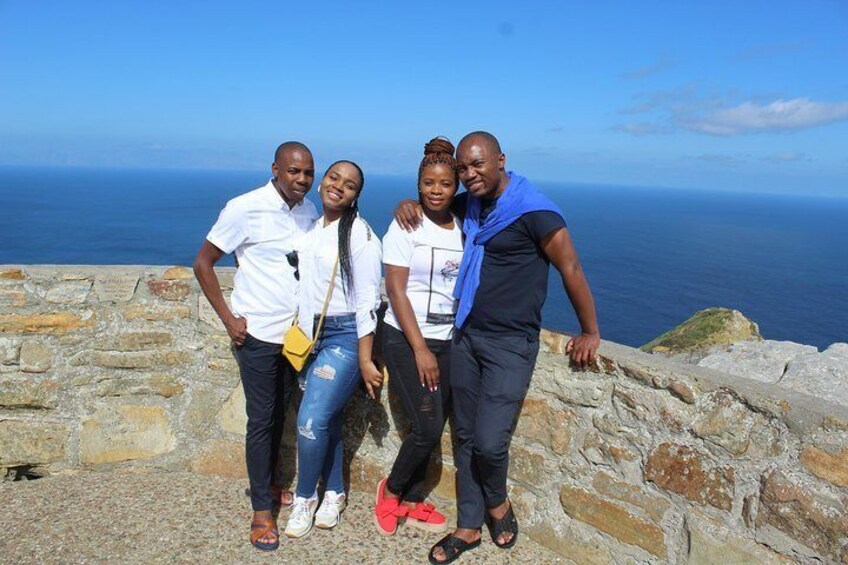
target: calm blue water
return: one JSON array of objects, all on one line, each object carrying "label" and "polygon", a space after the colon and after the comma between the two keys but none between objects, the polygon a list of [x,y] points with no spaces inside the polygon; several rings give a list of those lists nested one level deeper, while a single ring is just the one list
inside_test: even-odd
[{"label": "calm blue water", "polygon": [[[824,347],[835,341],[848,341],[848,199],[743,194],[541,183],[546,192],[562,206],[596,299],[603,338],[630,345],[639,346],[705,307],[724,306],[738,309],[758,323],[764,336]],[[268,180],[264,172],[90,169],[41,169],[0,167],[0,264],[189,264],[225,201]],[[363,214],[380,234],[384,233],[397,200],[415,195],[414,179],[369,175],[361,201]],[[557,275],[552,272],[550,294],[544,310],[544,326],[573,332],[578,327]]]}]

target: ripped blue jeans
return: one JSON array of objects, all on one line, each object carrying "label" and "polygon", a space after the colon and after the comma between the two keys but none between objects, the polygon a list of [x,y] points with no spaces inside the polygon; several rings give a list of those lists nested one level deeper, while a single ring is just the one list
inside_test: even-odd
[{"label": "ripped blue jeans", "polygon": [[360,376],[358,360],[358,343],[355,314],[336,316],[328,316],[307,364],[299,375],[301,386],[306,386],[297,416],[297,449],[298,465],[297,496],[308,498],[315,494],[319,478],[323,479],[325,489],[340,493],[344,492],[342,467],[343,459],[342,429],[345,405],[359,386]]}]

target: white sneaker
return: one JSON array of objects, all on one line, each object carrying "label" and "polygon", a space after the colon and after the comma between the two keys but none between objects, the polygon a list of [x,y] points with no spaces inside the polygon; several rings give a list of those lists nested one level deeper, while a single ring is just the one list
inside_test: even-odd
[{"label": "white sneaker", "polygon": [[346,503],[346,497],[344,493],[339,494],[334,491],[326,491],[322,502],[315,516],[315,526],[324,529],[329,529],[334,527],[339,523],[341,512],[345,509]]},{"label": "white sneaker", "polygon": [[313,524],[313,520],[318,504],[318,500],[317,496],[308,499],[296,496],[292,507],[292,511],[287,523],[284,534],[290,538],[300,538],[305,536],[312,530]]}]

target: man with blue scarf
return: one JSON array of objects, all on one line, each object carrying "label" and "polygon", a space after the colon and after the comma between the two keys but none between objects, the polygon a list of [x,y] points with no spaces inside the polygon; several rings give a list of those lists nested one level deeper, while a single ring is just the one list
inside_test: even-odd
[{"label": "man with blue scarf", "polygon": [[459,442],[455,458],[457,470],[458,504],[457,529],[437,543],[430,552],[430,563],[447,563],[480,543],[482,525],[486,522],[495,545],[506,550],[517,542],[518,524],[507,496],[508,454],[514,423],[528,389],[538,351],[542,306],[546,297],[549,267],[551,262],[559,272],[583,331],[566,345],[573,363],[584,368],[593,360],[600,341],[593,299],[559,208],[522,176],[505,170],[506,160],[495,137],[485,132],[474,132],[464,137],[457,148],[458,175],[469,194],[463,228],[466,240],[463,259],[453,295],[459,300],[451,363],[451,382],[455,427]]}]

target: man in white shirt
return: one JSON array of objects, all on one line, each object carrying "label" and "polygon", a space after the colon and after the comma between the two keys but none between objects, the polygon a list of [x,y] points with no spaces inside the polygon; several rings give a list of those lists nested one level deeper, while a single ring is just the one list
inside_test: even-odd
[{"label": "man in white shirt", "polygon": [[[194,272],[206,297],[220,318],[235,346],[245,395],[247,412],[246,455],[253,514],[250,542],[259,549],[274,550],[279,546],[276,524],[272,514],[273,507],[281,502],[281,494],[272,487],[285,414],[296,384],[295,371],[281,354],[284,332],[291,326],[297,305],[297,289],[299,277],[297,254],[293,252],[305,232],[319,216],[315,206],[304,198],[314,182],[314,163],[310,150],[300,142],[285,142],[277,148],[271,170],[273,177],[266,185],[230,200],[222,211],[201,247],[194,264]],[[235,253],[238,266],[231,298],[232,309],[228,306],[213,268],[216,262],[226,253]]]}]

